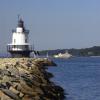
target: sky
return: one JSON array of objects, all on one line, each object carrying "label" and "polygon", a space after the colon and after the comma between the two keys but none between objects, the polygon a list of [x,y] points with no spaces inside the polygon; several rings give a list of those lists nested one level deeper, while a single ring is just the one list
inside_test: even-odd
[{"label": "sky", "polygon": [[30,37],[30,42],[33,46],[33,43],[36,50],[43,50],[47,49],[49,50],[56,49],[75,48],[83,48],[95,46],[100,46],[100,0],[0,0],[0,52],[5,52],[6,50],[6,45],[9,43],[11,43],[12,33],[12,29],[14,29],[16,28],[18,19],[18,15],[20,15],[24,21],[25,23],[25,27],[30,30],[29,39]]}]

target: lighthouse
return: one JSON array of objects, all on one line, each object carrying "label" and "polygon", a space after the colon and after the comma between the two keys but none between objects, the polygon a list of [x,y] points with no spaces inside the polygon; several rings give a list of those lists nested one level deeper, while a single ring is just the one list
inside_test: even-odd
[{"label": "lighthouse", "polygon": [[26,29],[24,25],[24,21],[20,18],[18,18],[18,24],[16,29],[14,30],[12,30],[12,43],[7,45],[7,51],[11,53],[10,54],[13,56],[11,57],[29,57],[31,52],[33,52],[32,45],[30,45],[28,36],[29,34],[29,30]]}]

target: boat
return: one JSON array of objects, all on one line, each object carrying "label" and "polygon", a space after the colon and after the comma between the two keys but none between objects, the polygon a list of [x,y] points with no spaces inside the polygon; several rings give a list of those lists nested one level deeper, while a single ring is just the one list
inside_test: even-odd
[{"label": "boat", "polygon": [[60,53],[56,55],[52,56],[55,58],[71,58],[73,56],[66,51],[65,53]]},{"label": "boat", "polygon": [[46,58],[48,58],[49,57],[48,53],[47,51]]}]

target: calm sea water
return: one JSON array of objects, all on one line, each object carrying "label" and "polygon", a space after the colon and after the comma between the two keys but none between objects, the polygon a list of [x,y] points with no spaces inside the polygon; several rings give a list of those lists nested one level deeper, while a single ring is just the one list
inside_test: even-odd
[{"label": "calm sea water", "polygon": [[53,60],[57,63],[58,67],[54,67],[47,69],[54,74],[54,78],[51,79],[57,84],[63,87],[64,88],[66,93],[68,93],[67,98],[67,100],[100,100],[100,57],[76,57],[78,58],[64,59],[55,59]]}]

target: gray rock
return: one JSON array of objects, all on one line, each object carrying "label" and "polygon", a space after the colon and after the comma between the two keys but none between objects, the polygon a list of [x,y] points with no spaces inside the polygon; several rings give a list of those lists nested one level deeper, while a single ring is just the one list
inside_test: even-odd
[{"label": "gray rock", "polygon": [[2,89],[3,92],[9,97],[15,100],[21,100],[18,96],[11,91],[6,89]]},{"label": "gray rock", "polygon": [[8,89],[17,95],[20,93],[20,92],[13,87],[12,86]]},{"label": "gray rock", "polygon": [[21,92],[19,94],[20,99],[21,98],[25,95]]},{"label": "gray rock", "polygon": [[5,75],[2,80],[2,83],[10,82],[11,81],[11,77],[9,77]]}]

